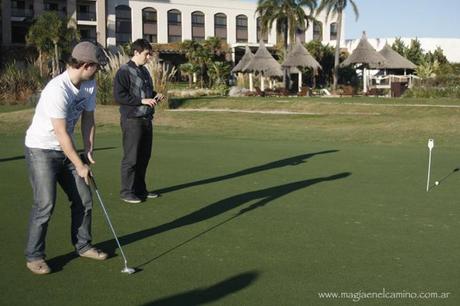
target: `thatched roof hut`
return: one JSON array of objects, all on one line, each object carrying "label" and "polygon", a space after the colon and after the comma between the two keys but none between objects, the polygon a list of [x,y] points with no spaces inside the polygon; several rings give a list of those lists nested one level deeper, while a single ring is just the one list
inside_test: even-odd
[{"label": "thatched roof hut", "polygon": [[352,53],[340,66],[343,67],[354,64],[363,64],[373,68],[382,68],[386,63],[386,59],[371,46],[367,39],[365,32],[363,32],[363,35],[357,47]]},{"label": "thatched roof hut", "polygon": [[232,70],[233,73],[242,72],[243,68],[254,58],[254,55],[248,46],[246,46],[245,53],[238,63]]},{"label": "thatched roof hut", "polygon": [[387,43],[379,53],[386,59],[386,63],[382,66],[384,67],[378,67],[376,68],[395,69],[410,69],[414,70],[418,67],[417,66],[409,60],[401,55],[390,47]]},{"label": "thatched roof hut", "polygon": [[266,48],[263,41],[261,39],[259,48],[255,54],[253,59],[243,68],[242,72],[249,72],[260,73],[265,77],[282,76],[283,74],[281,66],[273,57]]},{"label": "thatched roof hut", "polygon": [[308,51],[298,39],[294,46],[287,55],[286,60],[282,63],[282,67],[306,67],[314,69],[312,70],[322,69],[321,65],[315,59]]}]

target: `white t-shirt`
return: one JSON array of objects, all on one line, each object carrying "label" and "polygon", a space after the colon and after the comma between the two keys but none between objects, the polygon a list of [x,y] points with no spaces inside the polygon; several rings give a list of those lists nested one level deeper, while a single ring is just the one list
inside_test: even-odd
[{"label": "white t-shirt", "polygon": [[94,111],[96,106],[96,83],[94,79],[80,83],[80,88],[76,88],[71,81],[67,70],[61,74],[50,81],[43,90],[36,108],[32,123],[26,132],[25,145],[30,148],[48,149],[62,151],[56,136],[51,120],[53,118],[58,119],[65,118],[67,131],[72,137],[75,126],[83,111]]}]

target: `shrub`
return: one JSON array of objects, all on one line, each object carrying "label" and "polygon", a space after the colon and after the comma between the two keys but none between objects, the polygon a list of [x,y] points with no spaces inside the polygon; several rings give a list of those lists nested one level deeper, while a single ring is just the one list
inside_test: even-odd
[{"label": "shrub", "polygon": [[28,97],[39,90],[44,85],[44,80],[40,76],[38,68],[32,65],[26,65],[25,67],[21,67],[14,61],[5,66],[5,69],[0,74],[0,99],[1,103],[5,103],[5,101],[10,100],[22,101],[25,103]]}]

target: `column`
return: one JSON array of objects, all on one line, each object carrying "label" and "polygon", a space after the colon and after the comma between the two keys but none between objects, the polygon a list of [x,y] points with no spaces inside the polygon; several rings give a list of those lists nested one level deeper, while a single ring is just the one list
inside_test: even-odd
[{"label": "column", "polygon": [[96,1],[96,5],[97,23],[96,28],[97,42],[105,48],[107,45],[107,33],[106,6],[106,0],[98,0],[100,1]]},{"label": "column", "polygon": [[12,44],[11,43],[11,1],[9,0],[3,0],[1,1],[2,9],[2,43],[4,46]]},{"label": "column", "polygon": [[43,12],[44,9],[43,0],[33,0],[34,16],[36,18],[40,16]]},{"label": "column", "polygon": [[77,9],[76,0],[67,0],[67,15],[69,18],[73,18],[76,22],[77,20]]}]

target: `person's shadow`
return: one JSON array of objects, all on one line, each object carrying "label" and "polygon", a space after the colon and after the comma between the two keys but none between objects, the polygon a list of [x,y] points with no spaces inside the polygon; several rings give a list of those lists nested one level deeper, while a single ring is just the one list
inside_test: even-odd
[{"label": "person's shadow", "polygon": [[[206,220],[253,201],[258,201],[246,207],[241,208],[231,219],[255,209],[262,207],[275,200],[292,192],[320,183],[346,178],[352,174],[349,172],[343,172],[334,175],[304,180],[259,190],[247,192],[237,195],[229,197],[211,204],[191,213],[164,224],[118,237],[121,244],[125,245],[174,229]],[[71,260],[77,257],[74,253],[69,253],[50,259],[48,262],[53,271],[59,271]],[[94,245],[113,256],[118,246],[113,238]],[[161,256],[160,255],[143,264],[144,265]],[[203,234],[198,234],[193,239],[189,239],[188,242]]]},{"label": "person's shadow", "polygon": [[245,272],[224,280],[209,287],[196,289],[162,298],[144,304],[141,306],[164,306],[201,305],[216,301],[228,296],[248,287],[258,278],[259,273],[255,271],[248,272]]},{"label": "person's shadow", "polygon": [[293,166],[301,164],[306,162],[306,160],[316,155],[332,153],[338,152],[338,150],[327,150],[319,152],[303,154],[287,158],[271,162],[242,170],[228,174],[200,180],[192,182],[180,184],[173,186],[163,188],[153,191],[159,194],[163,194],[187,188],[221,181],[251,174],[268,170],[273,169],[280,168],[288,166]]},{"label": "person's shadow", "polygon": [[[125,245],[159,234],[171,230],[203,221],[209,219],[250,202],[257,200],[258,201],[246,207],[241,208],[231,219],[255,209],[262,207],[275,200],[292,192],[320,183],[345,178],[351,175],[348,171],[330,176],[304,180],[277,186],[259,190],[247,192],[218,201],[191,213],[164,224],[154,227],[129,234],[119,237],[120,243]],[[114,254],[117,247],[114,238],[97,244],[96,246],[109,253]]]},{"label": "person's shadow", "polygon": [[[345,178],[351,175],[348,171],[334,175],[301,181],[296,182],[245,193],[227,198],[209,205],[201,209],[179,218],[171,222],[159,226],[123,236],[121,238],[121,245],[126,244],[177,228],[206,220],[255,200],[259,200],[258,201],[246,207],[240,209],[237,213],[223,221],[197,234],[183,242],[143,263],[139,267],[144,266],[180,247],[242,215],[258,208],[262,207],[276,199],[298,190],[320,183]],[[116,247],[114,240],[101,243],[101,248],[106,248],[114,252]]]}]

